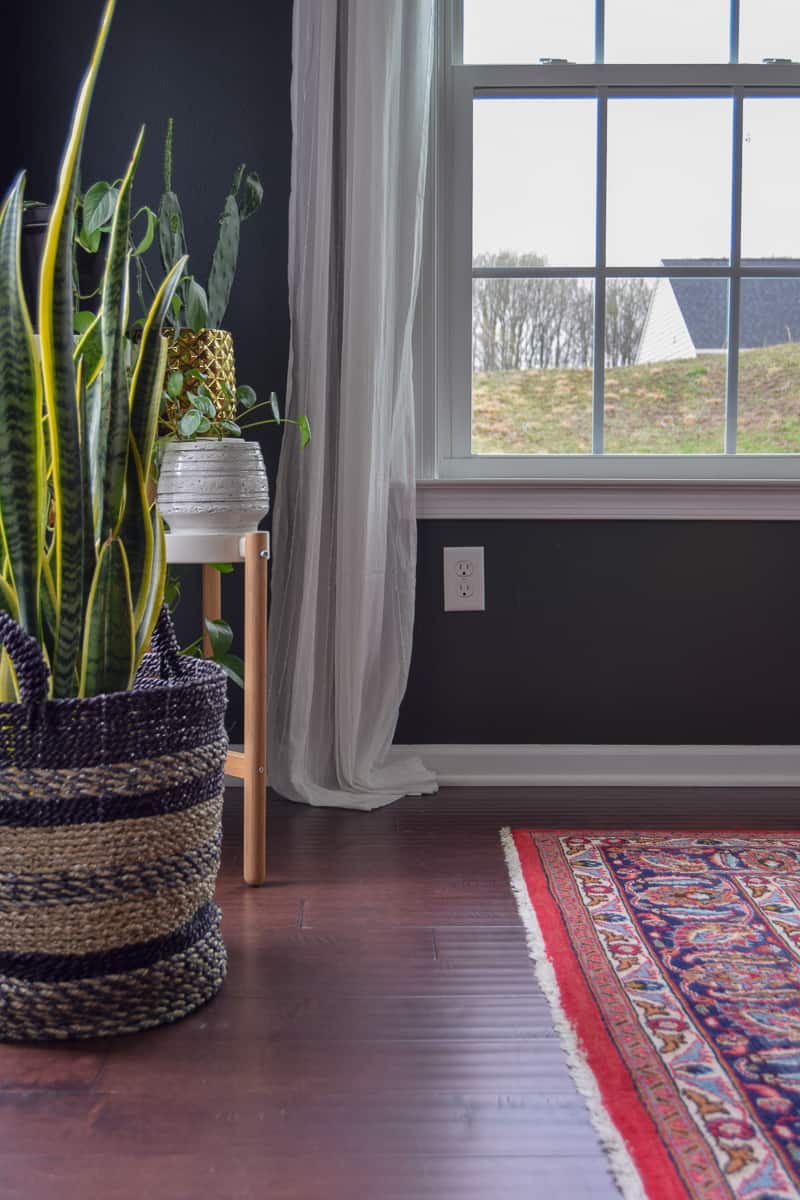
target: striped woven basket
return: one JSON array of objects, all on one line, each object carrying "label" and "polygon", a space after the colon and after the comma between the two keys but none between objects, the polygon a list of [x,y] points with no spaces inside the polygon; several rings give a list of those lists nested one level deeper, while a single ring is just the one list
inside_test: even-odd
[{"label": "striped woven basket", "polygon": [[20,704],[0,704],[0,1040],[68,1039],[128,1033],[182,1018],[213,997],[222,983],[227,963],[214,891],[220,856],[223,779],[227,742],[224,726],[225,677],[215,664],[181,656],[165,609],[131,691],[81,700],[46,700],[47,670],[37,646],[6,614],[0,614],[0,640],[14,664],[21,696]]}]

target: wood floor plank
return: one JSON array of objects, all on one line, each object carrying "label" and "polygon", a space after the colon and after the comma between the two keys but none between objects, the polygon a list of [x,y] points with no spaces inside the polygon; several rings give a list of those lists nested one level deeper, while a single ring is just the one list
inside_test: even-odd
[{"label": "wood floor plank", "polygon": [[226,1152],[212,1158],[189,1153],[159,1156],[147,1151],[115,1158],[112,1177],[106,1159],[74,1157],[67,1162],[44,1154],[0,1163],[0,1191],[5,1200],[80,1200],[113,1195],[114,1200],[142,1200],[142,1196],[186,1200],[265,1200],[329,1200],[333,1197],[367,1197],[371,1200],[488,1200],[492,1197],[524,1197],[528,1200],[611,1200],[618,1195],[601,1158],[470,1156],[413,1157],[372,1154],[328,1158],[265,1153],[259,1145],[251,1145],[246,1151]]}]

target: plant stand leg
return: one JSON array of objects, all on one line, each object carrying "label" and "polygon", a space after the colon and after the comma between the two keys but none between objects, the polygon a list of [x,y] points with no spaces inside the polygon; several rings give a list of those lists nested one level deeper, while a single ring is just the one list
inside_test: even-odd
[{"label": "plant stand leg", "polygon": [[[221,575],[214,567],[203,563],[202,570],[202,613],[204,619],[219,620],[222,614],[221,605]],[[204,626],[203,639],[203,652],[206,657],[210,657],[212,653],[211,643]]]},{"label": "plant stand leg", "polygon": [[266,842],[267,728],[267,619],[269,535],[261,530],[245,535],[244,659],[245,663],[244,713],[244,759],[242,772],[244,788],[244,881],[250,885],[264,884],[266,878]]}]

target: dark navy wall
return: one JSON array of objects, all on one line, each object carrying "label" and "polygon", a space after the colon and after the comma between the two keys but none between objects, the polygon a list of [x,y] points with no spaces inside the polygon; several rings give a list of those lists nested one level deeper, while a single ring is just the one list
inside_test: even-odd
[{"label": "dark navy wall", "polygon": [[[396,736],[402,743],[794,743],[800,740],[800,532],[796,523],[764,522],[521,521],[428,521],[420,523],[416,629],[411,677]],[[443,613],[442,548],[446,545],[485,545],[486,613]]]}]

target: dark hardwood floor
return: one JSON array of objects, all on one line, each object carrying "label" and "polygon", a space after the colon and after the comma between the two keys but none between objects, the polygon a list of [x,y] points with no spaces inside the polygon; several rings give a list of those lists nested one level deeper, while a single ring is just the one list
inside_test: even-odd
[{"label": "dark hardwood floor", "polygon": [[497,790],[444,790],[435,797],[410,798],[372,814],[316,810],[271,798],[269,813],[269,885],[247,890],[240,882],[240,797],[228,793],[223,870],[218,888],[231,964],[223,991],[212,1004],[183,1023],[129,1038],[44,1047],[0,1046],[0,1200],[256,1200],[533,1200],[610,1200],[617,1194],[550,1027],[546,1003],[536,986],[502,858],[497,831],[505,824],[783,826],[798,824],[797,792]]}]

